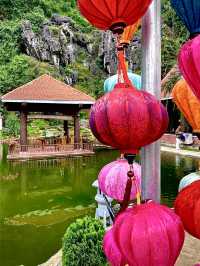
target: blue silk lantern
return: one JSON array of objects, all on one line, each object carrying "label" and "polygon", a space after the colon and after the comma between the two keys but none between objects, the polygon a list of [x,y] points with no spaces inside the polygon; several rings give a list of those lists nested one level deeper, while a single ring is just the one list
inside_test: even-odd
[{"label": "blue silk lantern", "polygon": [[[104,83],[104,90],[106,93],[112,91],[117,83],[118,81],[118,75],[116,75],[109,77]],[[132,72],[128,72],[128,76],[134,86],[139,90],[141,89],[141,76],[133,73]]]},{"label": "blue silk lantern", "polygon": [[200,34],[200,0],[171,0],[172,7],[174,8],[177,14],[181,19],[184,23],[192,36],[197,36],[195,35]]},{"label": "blue silk lantern", "polygon": [[194,172],[192,173],[191,173],[187,175],[180,181],[179,188],[179,192],[185,188],[190,185],[194,182],[200,180],[200,172]]}]

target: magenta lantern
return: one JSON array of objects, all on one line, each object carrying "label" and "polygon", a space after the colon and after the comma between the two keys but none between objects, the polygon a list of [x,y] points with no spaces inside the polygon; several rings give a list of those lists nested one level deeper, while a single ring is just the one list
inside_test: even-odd
[{"label": "magenta lantern", "polygon": [[[117,218],[112,229],[113,233],[114,244],[117,248],[126,264],[130,266],[174,266],[182,248],[184,241],[184,230],[180,219],[174,212],[174,211],[165,206],[164,206],[151,202],[140,205],[136,205],[132,208],[128,209],[117,217]],[[107,244],[105,238],[104,243],[105,248]],[[107,259],[112,259],[109,255]],[[112,264],[116,266],[121,264]],[[106,250],[106,255],[109,254]]]},{"label": "magenta lantern", "polygon": [[[99,187],[103,193],[116,200],[121,201],[123,200],[125,192],[127,182],[128,178],[127,173],[128,172],[130,167],[126,159],[120,159],[118,160],[110,163],[103,167],[99,174],[98,179],[99,183]],[[141,167],[139,164],[135,163],[133,165],[133,170],[135,178],[137,184],[139,189],[140,189],[141,185]],[[136,198],[136,188],[134,184],[131,191],[130,200],[132,200]]]},{"label": "magenta lantern", "polygon": [[137,154],[140,148],[157,140],[163,135],[167,128],[168,124],[168,115],[164,106],[152,95],[144,91],[139,91],[130,84],[118,83],[113,90],[102,97],[93,105],[90,115],[90,126],[93,133],[100,142],[118,149],[123,153],[128,153]]},{"label": "magenta lantern", "polygon": [[185,79],[195,95],[200,100],[200,49],[200,35],[197,36],[197,37],[191,40],[190,40],[183,45],[180,51],[178,59],[179,63],[179,67],[182,74],[184,78]]},{"label": "magenta lantern", "polygon": [[118,248],[113,238],[113,232],[111,228],[105,235],[103,241],[103,245],[104,253],[105,253],[108,260],[111,264],[113,266],[124,266],[126,265],[126,261],[123,257]]}]

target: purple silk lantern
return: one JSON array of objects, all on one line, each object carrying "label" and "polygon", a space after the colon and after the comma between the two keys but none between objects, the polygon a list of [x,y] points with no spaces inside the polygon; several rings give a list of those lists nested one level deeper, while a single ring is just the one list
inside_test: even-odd
[{"label": "purple silk lantern", "polygon": [[[174,212],[174,211],[165,206],[160,205],[153,202],[141,204],[128,209],[118,216],[112,228],[112,235],[114,242],[114,247],[117,246],[117,249],[113,247],[113,253],[115,249],[121,254],[121,257],[125,263],[124,265],[135,266],[174,266],[182,248],[184,241],[184,230],[180,219]],[[115,257],[112,253],[112,257],[106,248],[108,239],[104,238],[104,249],[108,259],[114,266],[121,266],[118,260],[113,262]]]},{"label": "purple silk lantern", "polygon": [[[104,166],[100,172],[98,178],[99,183],[99,187],[103,193],[114,199],[118,201],[122,201],[124,197],[127,182],[128,178],[127,173],[128,172],[130,167],[126,159],[119,159]],[[133,163],[133,170],[135,178],[136,183],[138,187],[140,191],[141,183],[141,167],[138,163]],[[136,193],[137,193],[135,185],[132,185],[131,193],[130,196],[130,200],[132,200],[136,198]]]}]

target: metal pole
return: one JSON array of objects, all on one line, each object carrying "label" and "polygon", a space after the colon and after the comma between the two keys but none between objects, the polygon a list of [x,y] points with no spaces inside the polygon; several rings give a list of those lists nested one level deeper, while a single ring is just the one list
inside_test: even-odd
[{"label": "metal pole", "polygon": [[[154,95],[159,99],[161,95],[161,18],[160,20],[161,7],[160,0],[153,0],[152,4],[143,19],[142,26],[142,79],[142,85],[143,89]],[[160,176],[160,141],[159,141],[147,146],[142,149],[142,195],[143,199],[152,199],[157,202],[160,202],[161,187]]]}]

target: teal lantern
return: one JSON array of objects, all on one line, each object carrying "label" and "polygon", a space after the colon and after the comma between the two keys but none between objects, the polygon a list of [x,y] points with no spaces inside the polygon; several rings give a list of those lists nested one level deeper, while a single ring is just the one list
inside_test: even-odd
[{"label": "teal lantern", "polygon": [[[105,80],[104,85],[104,90],[106,93],[112,91],[117,83],[118,81],[118,75],[114,75]],[[133,73],[132,72],[128,72],[128,76],[134,86],[139,90],[141,89],[141,76]]]}]

